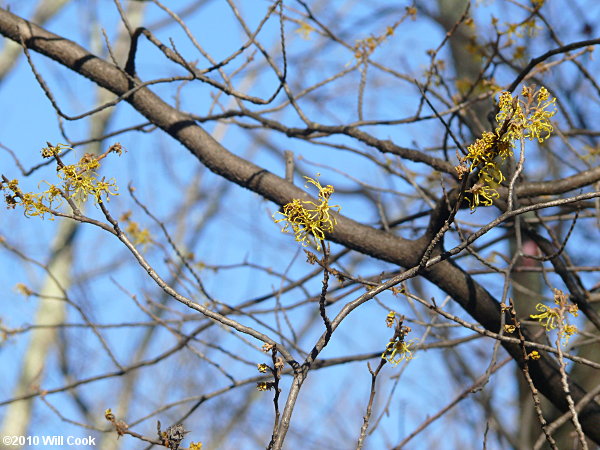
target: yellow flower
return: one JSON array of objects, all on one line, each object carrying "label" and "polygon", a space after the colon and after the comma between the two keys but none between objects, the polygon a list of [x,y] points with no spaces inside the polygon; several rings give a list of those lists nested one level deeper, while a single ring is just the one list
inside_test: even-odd
[{"label": "yellow flower", "polygon": [[91,195],[97,203],[102,201],[102,196],[108,200],[110,195],[118,195],[114,180],[98,179],[96,171],[100,166],[100,162],[109,152],[122,153],[122,147],[118,143],[113,145],[108,151],[98,157],[91,154],[84,154],[77,163],[68,165],[64,164],[60,156],[64,149],[72,150],[72,148],[60,143],[56,145],[48,143],[48,147],[43,148],[41,153],[44,158],[54,158],[57,165],[57,175],[61,182],[57,185],[45,182],[48,186],[48,190],[38,193],[26,193],[21,191],[16,180],[7,180],[4,176],[0,184],[0,188],[6,192],[5,200],[9,208],[14,208],[20,204],[24,210],[24,214],[29,217],[38,216],[44,218],[46,214],[50,214],[50,220],[53,220],[52,210],[61,205],[63,199],[85,201]]},{"label": "yellow flower", "polygon": [[[50,153],[56,157],[58,161],[57,175],[63,182],[61,186],[62,190],[51,184],[50,189],[44,193],[47,200],[52,200],[59,195],[64,194],[68,198],[72,198],[82,201],[86,201],[89,196],[92,196],[96,202],[100,202],[103,195],[108,200],[110,195],[119,195],[116,193],[117,187],[114,180],[98,179],[97,171],[100,166],[100,161],[106,154],[97,157],[88,153],[84,154],[76,164],[66,165],[57,157],[61,150],[68,147],[59,147],[63,144],[58,144],[58,147],[47,148],[43,149],[42,153]],[[119,154],[119,150],[112,150],[116,143],[109,152],[115,151]]]},{"label": "yellow flower", "polygon": [[[283,213],[278,212],[273,215],[275,223],[285,222],[282,232],[286,232],[291,228],[295,236],[295,240],[306,246],[310,243],[310,236],[314,239],[317,250],[321,250],[321,243],[325,238],[325,233],[332,232],[336,223],[335,218],[331,216],[330,211],[333,208],[337,208],[337,213],[341,209],[339,205],[329,205],[329,197],[334,193],[334,189],[330,184],[324,187],[317,181],[309,177],[305,177],[308,183],[313,184],[319,190],[317,203],[310,201],[303,201],[296,199],[283,206]],[[275,219],[275,214],[279,214],[285,217],[279,219]]]},{"label": "yellow flower", "polygon": [[490,159],[492,148],[497,139],[495,134],[491,132],[484,132],[483,135],[467,148],[468,154],[465,159],[470,163],[469,170],[471,171],[478,166],[489,161]]},{"label": "yellow flower", "polygon": [[267,364],[262,363],[257,365],[258,371],[261,373],[266,373],[266,372],[268,368]]},{"label": "yellow flower", "polygon": [[536,309],[540,314],[529,316],[533,319],[536,319],[545,327],[547,331],[558,328],[558,334],[560,338],[567,342],[570,337],[578,331],[577,327],[568,323],[567,318],[567,313],[577,317],[578,311],[578,305],[568,304],[568,296],[558,289],[554,289],[554,302],[557,306],[552,308],[540,303],[536,304]]},{"label": "yellow flower", "polygon": [[41,153],[43,158],[50,158],[55,156],[59,156],[62,152],[63,150],[67,149],[72,150],[72,148],[64,144],[58,143],[58,144],[53,146],[53,145],[48,142],[47,143],[48,147],[43,148]]},{"label": "yellow flower", "polygon": [[386,348],[381,357],[387,361],[392,365],[395,366],[404,360],[408,361],[414,358],[411,348],[413,344],[414,340],[406,342],[402,339],[398,339],[392,340],[386,345]]},{"label": "yellow flower", "polygon": [[307,23],[303,21],[302,21],[299,28],[295,30],[295,32],[301,35],[303,39],[308,40],[310,39],[310,34],[315,30],[312,26]]},{"label": "yellow flower", "polygon": [[[15,195],[6,197],[6,200],[10,207],[12,201],[12,207],[17,204],[21,204],[24,210],[25,216],[30,217],[40,216],[43,220],[45,218],[45,214],[50,213],[50,209],[43,201],[43,194],[23,193],[18,188],[14,191]],[[52,214],[49,220],[53,220]],[[16,202],[18,198],[19,202]]]},{"label": "yellow flower", "polygon": [[576,334],[578,331],[577,327],[573,325],[565,325],[564,330],[564,337],[566,341],[574,334]]},{"label": "yellow flower", "polygon": [[524,100],[514,97],[507,90],[501,93],[498,100],[499,111],[495,118],[499,125],[493,132],[484,132],[482,136],[467,148],[467,155],[460,159],[459,164],[456,168],[460,178],[475,170],[479,170],[478,180],[473,188],[468,191],[472,198],[466,197],[473,211],[478,205],[489,206],[493,204],[493,199],[498,198],[497,186],[504,181],[505,177],[500,168],[502,162],[507,158],[512,156],[516,141],[527,139],[531,140],[536,139],[541,143],[550,136],[553,130],[550,119],[556,112],[555,99],[549,100],[549,94],[546,88],[542,87],[536,91],[531,87],[523,87],[521,94]]},{"label": "yellow flower", "polygon": [[528,87],[524,86],[521,93],[526,101],[515,99],[507,92],[502,93],[499,101],[500,111],[496,117],[501,129],[504,123],[508,121],[507,126],[506,138],[510,141],[514,141],[522,139],[527,139],[531,140],[536,139],[541,143],[554,131],[549,119],[556,114],[556,99],[549,100],[549,94],[546,88],[542,86],[539,90],[534,91],[533,87]]},{"label": "yellow flower", "polygon": [[270,381],[263,381],[261,382],[257,382],[257,390],[262,392],[273,389],[274,385],[275,386],[274,382]]},{"label": "yellow flower", "polygon": [[111,192],[111,188],[116,190],[116,186],[113,180],[106,182],[104,178],[98,182],[96,170],[100,165],[99,160],[86,153],[77,164],[59,166],[57,174],[63,181],[63,187],[66,194],[69,198],[74,198],[80,201],[86,201],[90,195],[94,197],[96,201],[100,201],[103,194],[107,199],[109,195],[117,195],[117,192]]},{"label": "yellow flower", "polygon": [[127,234],[132,236],[134,245],[140,245],[145,248],[148,244],[152,243],[152,239],[149,230],[145,228],[141,229],[137,222],[129,221],[125,230]]},{"label": "yellow flower", "polygon": [[506,324],[505,326],[504,324],[504,330],[508,333],[513,333],[516,329],[515,325],[510,325]]},{"label": "yellow flower", "polygon": [[534,315],[530,315],[530,318],[538,320],[546,329],[548,331],[556,328],[556,321],[558,317],[558,312],[553,308],[551,308],[543,304],[539,303],[536,306],[536,310],[541,312],[541,314]]},{"label": "yellow flower", "polygon": [[18,293],[28,297],[29,296],[31,296],[34,292],[28,287],[23,283],[17,283],[14,287],[14,288]]},{"label": "yellow flower", "polygon": [[115,419],[114,413],[113,415],[111,408],[105,410],[105,418],[109,421],[114,421]]},{"label": "yellow flower", "polygon": [[394,311],[391,311],[387,314],[386,319],[386,326],[389,328],[393,327],[393,326],[395,322],[396,314]]},{"label": "yellow flower", "polygon": [[539,352],[534,350],[535,351],[530,352],[528,355],[531,359],[535,360],[540,359],[541,355],[540,356]]},{"label": "yellow flower", "polygon": [[[536,139],[541,143],[550,136],[553,130],[553,126],[551,124],[549,119],[554,115],[556,111],[549,111],[537,110],[531,117],[528,122],[528,131],[524,135],[524,137],[531,140]],[[555,98],[551,101],[554,102]]]},{"label": "yellow flower", "polygon": [[473,210],[480,205],[487,206],[491,206],[493,203],[493,199],[498,198],[499,194],[493,187],[487,186],[485,184],[478,182],[470,189],[466,191],[472,194],[472,199],[467,197],[467,200],[470,204],[470,209]]}]

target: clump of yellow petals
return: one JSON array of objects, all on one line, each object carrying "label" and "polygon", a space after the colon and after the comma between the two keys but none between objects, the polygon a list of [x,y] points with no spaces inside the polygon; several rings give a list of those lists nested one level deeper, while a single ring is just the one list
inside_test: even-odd
[{"label": "clump of yellow petals", "polygon": [[478,170],[478,180],[467,192],[471,195],[467,196],[472,211],[478,206],[491,206],[494,199],[499,197],[497,187],[506,179],[500,168],[505,160],[513,155],[513,150],[517,141],[537,139],[540,144],[551,135],[553,128],[550,120],[556,112],[555,99],[549,99],[549,94],[546,88],[541,87],[537,90],[533,87],[522,87],[521,98],[517,96],[513,97],[510,92],[505,91],[501,93],[498,102],[499,111],[495,118],[499,126],[492,132],[484,132],[482,136],[467,148],[467,155],[460,159],[460,163],[456,168],[460,178],[471,172]]},{"label": "clump of yellow petals", "polygon": [[494,199],[499,197],[499,194],[496,189],[499,183],[493,182],[489,184],[485,184],[484,182],[477,182],[473,187],[468,190],[472,197],[466,199],[470,201],[471,210],[474,210],[478,205],[487,206],[491,206]]},{"label": "clump of yellow petals", "polygon": [[568,313],[575,317],[579,314],[577,305],[568,303],[568,297],[561,291],[555,288],[554,293],[554,303],[558,306],[554,307],[550,307],[541,303],[536,304],[536,309],[541,314],[530,315],[531,318],[537,320],[548,331],[558,328],[559,337],[567,341],[574,334],[578,331],[577,327],[568,323]]},{"label": "clump of yellow petals", "polygon": [[550,120],[556,113],[556,99],[549,99],[549,94],[546,88],[542,86],[537,91],[532,87],[526,87],[524,86],[521,93],[523,100],[513,98],[509,92],[502,92],[499,100],[500,111],[496,117],[498,123],[507,124],[506,131],[503,136],[504,140],[509,141],[514,147],[514,142],[521,139],[525,139],[532,140],[537,139],[540,144],[550,136],[553,130]]},{"label": "clump of yellow petals", "polygon": [[393,366],[397,365],[403,361],[408,361],[413,359],[413,353],[411,348],[413,343],[413,340],[407,342],[403,340],[396,339],[396,340],[391,341],[386,345],[386,349],[382,355],[382,358],[389,362]]},{"label": "clump of yellow petals", "polygon": [[[50,209],[55,196],[57,195],[57,189],[53,187],[41,193],[25,193],[20,189],[18,179],[9,180],[4,175],[0,181],[0,189],[5,192],[5,201],[9,209],[14,209],[18,205],[23,208],[25,216],[30,217],[38,216],[44,218],[46,214],[50,214]],[[52,216],[50,215],[50,220],[53,220]]]},{"label": "clump of yellow petals", "polygon": [[[308,177],[304,177],[307,181],[318,189],[318,202],[295,199],[283,207],[283,212],[278,212],[273,215],[275,223],[285,222],[281,232],[287,232],[291,228],[295,236],[295,240],[306,246],[311,242],[310,237],[314,239],[317,250],[321,250],[321,244],[325,237],[325,233],[332,232],[336,223],[335,217],[330,214],[330,210],[335,209],[337,213],[342,208],[338,205],[329,205],[329,199],[334,191],[333,186],[327,185],[323,187],[318,181]],[[276,219],[277,214],[282,215],[282,218]]]},{"label": "clump of yellow petals", "polygon": [[43,158],[54,158],[57,165],[57,176],[60,180],[59,184],[53,184],[46,182],[48,189],[38,193],[21,191],[18,180],[8,180],[4,175],[0,181],[0,189],[5,192],[5,200],[9,208],[14,208],[19,204],[23,209],[25,215],[29,217],[38,216],[44,218],[47,213],[52,221],[52,210],[61,205],[63,200],[84,202],[91,196],[97,204],[102,201],[103,196],[107,201],[110,195],[116,195],[117,186],[113,180],[99,179],[97,171],[100,166],[100,161],[109,153],[113,152],[121,154],[122,150],[120,144],[115,144],[104,154],[97,156],[85,153],[76,164],[65,165],[61,157],[63,150],[73,150],[64,144],[53,145],[47,142],[48,147],[43,148],[41,152]]},{"label": "clump of yellow petals", "polygon": [[41,154],[43,158],[49,158],[59,156],[63,153],[63,150],[72,150],[72,148],[67,145],[59,143],[55,145],[50,144],[52,143],[47,142],[47,147],[42,149]]},{"label": "clump of yellow petals", "polygon": [[381,356],[381,358],[388,362],[393,366],[397,366],[400,362],[414,359],[412,347],[414,340],[406,341],[405,338],[408,333],[412,331],[410,327],[404,326],[402,325],[404,317],[397,317],[397,313],[391,310],[386,317],[386,326],[391,327],[395,325],[395,329],[394,336],[390,340]]},{"label": "clump of yellow petals", "polygon": [[386,326],[389,328],[393,327],[395,323],[396,319],[396,315],[395,311],[390,311],[386,317]]},{"label": "clump of yellow petals", "polygon": [[259,381],[261,382],[257,382],[256,387],[257,390],[263,392],[272,390],[275,386],[275,383],[271,381]]},{"label": "clump of yellow petals", "polygon": [[57,175],[63,181],[62,185],[64,193],[69,198],[73,198],[85,202],[89,197],[93,197],[98,203],[103,195],[108,201],[109,195],[116,195],[116,186],[114,180],[98,179],[97,171],[100,166],[100,158],[90,154],[84,154],[77,163],[69,165],[64,165],[59,161]]}]

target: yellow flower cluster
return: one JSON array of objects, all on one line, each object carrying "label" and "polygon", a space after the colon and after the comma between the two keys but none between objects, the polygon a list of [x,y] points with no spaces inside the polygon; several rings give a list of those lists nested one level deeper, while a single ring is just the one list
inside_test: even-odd
[{"label": "yellow flower cluster", "polygon": [[391,26],[387,26],[384,32],[379,35],[373,35],[362,39],[356,40],[355,44],[353,48],[355,57],[359,62],[363,62],[374,52],[376,48],[394,34],[396,29],[405,18],[410,18],[415,21],[418,10],[414,7],[406,7],[404,16],[398,21]]},{"label": "yellow flower cluster", "polygon": [[[321,250],[321,244],[325,237],[325,233],[333,231],[334,226],[336,222],[335,218],[331,216],[330,211],[333,208],[337,208],[337,213],[342,208],[338,205],[329,205],[329,199],[335,189],[330,185],[323,186],[317,181],[309,177],[305,177],[308,183],[313,184],[318,190],[318,202],[308,201],[303,201],[296,199],[283,206],[283,212],[278,212],[273,215],[275,223],[286,222],[281,232],[287,232],[290,226],[294,234],[296,241],[300,242],[303,246],[307,246],[310,242],[310,236],[314,238],[317,250]],[[283,218],[276,219],[275,214],[281,214]]]},{"label": "yellow flower cluster", "polygon": [[98,179],[97,170],[100,166],[100,160],[110,152],[121,153],[122,149],[119,144],[115,144],[104,154],[97,157],[90,154],[84,154],[76,164],[65,165],[60,156],[64,149],[72,149],[63,144],[52,145],[48,142],[48,147],[43,148],[41,153],[44,158],[55,158],[57,165],[57,175],[61,182],[58,186],[46,182],[48,189],[39,193],[25,193],[19,188],[18,180],[9,180],[3,176],[0,182],[0,189],[5,191],[5,200],[9,208],[15,208],[18,203],[23,207],[25,215],[29,217],[38,216],[44,218],[45,214],[49,214],[52,221],[52,209],[60,206],[63,199],[85,201],[90,195],[99,203],[102,196],[116,195],[117,187],[114,180]]},{"label": "yellow flower cluster", "polygon": [[499,126],[492,132],[484,132],[482,136],[467,148],[468,154],[460,159],[460,163],[456,168],[460,178],[467,173],[479,170],[477,182],[467,192],[471,195],[467,198],[473,211],[479,205],[490,206],[499,195],[496,188],[506,179],[500,168],[503,161],[512,156],[515,142],[526,139],[530,140],[537,139],[539,143],[548,138],[553,130],[550,120],[556,112],[555,99],[549,100],[549,95],[547,89],[543,87],[536,91],[533,87],[523,87],[521,94],[522,98],[514,97],[508,92],[501,92],[499,100],[499,112],[496,117]]},{"label": "yellow flower cluster", "polygon": [[542,86],[539,90],[535,91],[533,87],[526,87],[524,86],[521,93],[523,100],[513,99],[509,92],[502,92],[499,103],[500,111],[496,117],[497,123],[507,124],[506,131],[503,137],[514,146],[514,141],[522,139],[527,139],[531,140],[536,139],[541,143],[550,136],[553,130],[550,120],[556,113],[556,99],[549,100],[549,94],[546,88]]},{"label": "yellow flower cluster", "polygon": [[408,333],[412,331],[410,327],[404,326],[402,324],[403,317],[398,318],[396,312],[390,311],[386,317],[386,326],[389,327],[396,325],[396,329],[393,337],[388,343],[381,357],[394,366],[398,365],[401,361],[408,361],[413,359],[413,352],[411,348],[413,344],[414,340],[406,341],[405,338]]},{"label": "yellow flower cluster", "polygon": [[21,205],[24,210],[24,214],[28,217],[39,216],[44,218],[46,213],[50,213],[50,208],[43,202],[46,196],[51,205],[53,199],[57,194],[57,189],[50,189],[40,194],[28,193],[24,193],[20,188],[16,179],[10,180],[6,179],[4,176],[0,182],[0,189],[5,192],[5,201],[8,208],[14,209],[17,205]]},{"label": "yellow flower cluster", "polygon": [[108,199],[108,195],[117,195],[116,192],[110,192],[117,189],[114,180],[107,181],[103,178],[99,180],[97,170],[100,166],[99,158],[89,154],[84,154],[76,164],[69,165],[65,165],[59,162],[59,167],[57,173],[58,177],[63,181],[62,185],[63,191],[67,198],[72,198],[81,201],[86,201],[89,196],[93,196],[98,203],[103,195]]},{"label": "yellow flower cluster", "polygon": [[531,318],[537,320],[544,326],[547,331],[558,328],[559,336],[566,341],[574,334],[578,331],[577,327],[568,323],[566,313],[570,314],[575,317],[579,314],[577,305],[569,304],[567,296],[561,291],[555,288],[554,293],[554,302],[558,307],[550,307],[541,303],[536,304],[536,309],[541,314],[530,315]]},{"label": "yellow flower cluster", "polygon": [[63,150],[72,150],[72,148],[64,144],[59,143],[53,146],[50,142],[46,142],[48,147],[42,148],[41,154],[43,158],[48,158],[60,156]]}]

